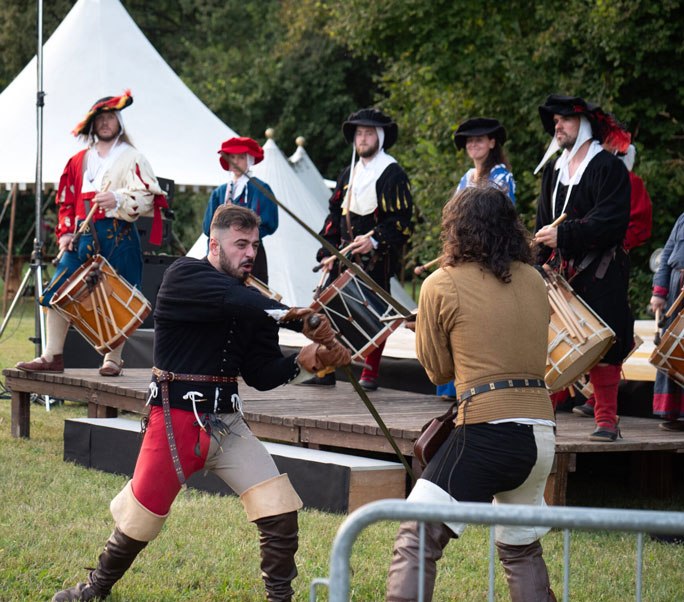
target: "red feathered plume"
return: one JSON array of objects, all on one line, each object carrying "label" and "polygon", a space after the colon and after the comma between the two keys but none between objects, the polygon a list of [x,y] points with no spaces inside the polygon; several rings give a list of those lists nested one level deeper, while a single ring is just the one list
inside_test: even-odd
[{"label": "red feathered plume", "polygon": [[599,110],[594,113],[597,123],[599,132],[603,143],[613,150],[623,154],[627,152],[631,141],[631,135],[624,125],[620,124],[612,115],[604,113]]},{"label": "red feathered plume", "polygon": [[74,129],[71,133],[75,136],[88,133],[85,131],[91,119],[98,113],[106,111],[121,110],[133,103],[133,99],[130,90],[126,90],[122,95],[108,98],[108,99],[97,102],[93,105],[85,117]]}]

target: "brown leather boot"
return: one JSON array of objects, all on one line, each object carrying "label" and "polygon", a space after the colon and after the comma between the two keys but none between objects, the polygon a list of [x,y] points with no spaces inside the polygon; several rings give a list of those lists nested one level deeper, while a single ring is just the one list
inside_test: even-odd
[{"label": "brown leather boot", "polygon": [[[395,541],[392,560],[387,581],[386,602],[414,602],[418,600],[419,569],[419,523],[415,521],[401,522]],[[424,602],[430,602],[432,598],[436,574],[436,563],[442,556],[443,551],[452,536],[452,531],[442,523],[425,523],[424,562]]]},{"label": "brown leather boot", "polygon": [[113,586],[124,574],[140,551],[146,546],[148,542],[140,542],[129,537],[116,528],[106,543],[103,551],[99,557],[97,568],[91,572],[88,578],[88,583],[79,583],[75,586],[57,593],[52,597],[52,602],[64,602],[102,600],[108,596]]},{"label": "brown leather boot", "polygon": [[498,552],[499,559],[503,565],[508,583],[512,602],[556,602],[555,596],[550,587],[547,568],[542,556],[542,546],[538,540],[528,545],[512,545],[495,542]]},{"label": "brown leather boot", "polygon": [[260,536],[261,560],[261,569],[266,591],[266,598],[268,602],[290,602],[294,593],[290,583],[297,575],[297,570],[294,559],[295,554],[298,548],[298,526],[297,511],[258,519],[254,521],[259,530]]}]

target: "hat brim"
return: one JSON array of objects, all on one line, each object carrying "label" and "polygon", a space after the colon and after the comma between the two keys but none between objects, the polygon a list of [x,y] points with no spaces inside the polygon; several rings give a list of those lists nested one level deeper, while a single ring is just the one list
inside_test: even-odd
[{"label": "hat brim", "polygon": [[457,148],[461,150],[465,148],[467,140],[470,137],[487,136],[496,139],[501,146],[507,141],[507,134],[504,126],[500,125],[493,128],[489,127],[478,127],[468,130],[454,133],[454,142]]},{"label": "hat brim", "polygon": [[554,115],[569,116],[586,116],[589,120],[595,134],[595,119],[593,115],[594,111],[601,110],[598,105],[588,102],[579,97],[569,97],[552,94],[547,99],[545,104],[537,106],[544,130],[551,135],[555,135],[555,124],[553,120]]},{"label": "hat brim", "polygon": [[130,90],[126,90],[122,95],[115,97],[108,98],[105,102],[102,102],[93,106],[83,120],[72,131],[73,136],[87,136],[90,131],[92,122],[95,117],[103,112],[120,111],[128,107],[134,102]]},{"label": "hat brim", "polygon": [[220,156],[220,163],[224,170],[231,171],[231,166],[223,154],[249,154],[254,160],[254,164],[260,163],[264,157],[264,152],[262,147],[253,139],[245,137],[233,137],[223,142],[218,152]]},{"label": "hat brim", "polygon": [[377,121],[368,119],[357,119],[357,120],[344,121],[342,128],[344,137],[347,143],[352,143],[354,139],[354,134],[357,126],[378,127],[384,128],[385,138],[383,145],[383,149],[388,150],[396,141],[398,137],[398,126],[395,122],[385,123],[381,123]]}]

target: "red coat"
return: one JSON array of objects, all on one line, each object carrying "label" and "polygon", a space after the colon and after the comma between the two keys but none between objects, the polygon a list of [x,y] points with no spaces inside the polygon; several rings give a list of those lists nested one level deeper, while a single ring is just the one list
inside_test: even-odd
[{"label": "red coat", "polygon": [[626,250],[642,245],[650,238],[652,226],[652,205],[651,200],[646,190],[643,180],[630,171],[629,174],[631,187],[630,210],[630,218],[625,237],[624,246]]}]

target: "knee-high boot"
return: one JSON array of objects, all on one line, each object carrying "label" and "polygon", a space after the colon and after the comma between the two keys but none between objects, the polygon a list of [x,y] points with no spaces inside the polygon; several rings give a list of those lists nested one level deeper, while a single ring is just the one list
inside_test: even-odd
[{"label": "knee-high boot", "polygon": [[542,546],[538,540],[528,545],[510,545],[495,541],[499,558],[504,568],[512,602],[556,602],[556,598],[550,587],[547,569],[542,556]]},{"label": "knee-high boot", "polygon": [[[387,581],[386,602],[414,602],[418,600],[419,569],[420,556],[419,531],[419,523],[415,521],[401,522],[395,541],[392,560]],[[424,598],[426,602],[431,602],[436,575],[436,562],[442,557],[442,553],[452,534],[451,530],[442,523],[425,523],[424,562]]]},{"label": "knee-high boot", "polygon": [[298,522],[296,510],[282,514],[261,518],[254,521],[258,528],[260,535],[261,563],[262,577],[265,584],[267,602],[290,602],[294,593],[291,584],[297,573],[294,557],[298,547]]},{"label": "knee-high boot", "polygon": [[65,602],[97,600],[107,598],[113,586],[125,573],[141,550],[146,546],[148,542],[143,542],[132,539],[116,528],[106,543],[103,551],[99,556],[97,568],[91,572],[88,578],[88,583],[79,583],[73,587],[55,594],[51,602]]}]

